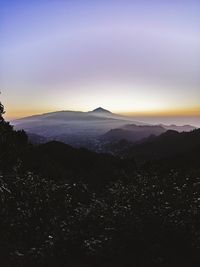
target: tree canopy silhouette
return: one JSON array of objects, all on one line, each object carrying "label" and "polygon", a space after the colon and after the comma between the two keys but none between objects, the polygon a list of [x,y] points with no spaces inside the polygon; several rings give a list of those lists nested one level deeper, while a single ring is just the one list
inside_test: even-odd
[{"label": "tree canopy silhouette", "polygon": [[[156,267],[177,267],[200,266],[200,234],[199,230],[200,220],[199,210],[200,206],[199,190],[200,186],[200,168],[192,163],[192,172],[189,167],[181,171],[172,169],[159,175],[160,164],[155,169],[136,168],[134,162],[127,159],[122,159],[106,154],[99,154],[83,149],[76,149],[60,142],[51,142],[41,145],[29,145],[26,133],[22,131],[15,131],[11,125],[3,119],[4,108],[1,103],[0,140],[0,259],[1,266],[10,267],[32,267],[55,266],[62,267],[66,266],[75,267]],[[192,148],[200,138],[199,130],[187,135],[175,135],[178,141],[183,139]],[[156,143],[162,149],[166,139],[159,141],[162,135]],[[150,149],[155,146],[150,143]],[[186,161],[185,167],[189,166]]]},{"label": "tree canopy silhouette", "polygon": [[3,104],[0,102],[0,122],[3,121],[4,121],[3,114],[5,113]]}]

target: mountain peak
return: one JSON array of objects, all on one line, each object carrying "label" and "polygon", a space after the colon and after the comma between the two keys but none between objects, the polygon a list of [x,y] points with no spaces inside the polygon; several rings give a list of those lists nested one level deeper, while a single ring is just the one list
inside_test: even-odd
[{"label": "mountain peak", "polygon": [[105,109],[101,107],[99,107],[93,110],[92,111],[92,112],[99,113],[110,113],[108,114],[112,113],[110,111]]}]

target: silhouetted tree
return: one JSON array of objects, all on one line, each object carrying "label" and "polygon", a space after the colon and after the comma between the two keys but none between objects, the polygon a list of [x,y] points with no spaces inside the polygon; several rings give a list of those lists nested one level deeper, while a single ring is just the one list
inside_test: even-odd
[{"label": "silhouetted tree", "polygon": [[3,114],[5,113],[4,108],[4,107],[0,101],[0,122],[4,121]]},{"label": "silhouetted tree", "polygon": [[4,120],[3,115],[5,113],[3,104],[0,101],[0,172],[10,172],[19,165],[19,162],[21,162],[21,157],[28,144],[28,138],[26,134],[23,130],[19,131],[15,131],[11,125],[10,124],[10,123]]}]

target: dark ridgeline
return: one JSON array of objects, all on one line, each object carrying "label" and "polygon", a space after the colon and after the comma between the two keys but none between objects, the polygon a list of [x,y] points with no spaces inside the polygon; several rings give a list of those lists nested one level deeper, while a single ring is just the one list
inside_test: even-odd
[{"label": "dark ridgeline", "polygon": [[3,119],[4,108],[0,104],[0,211],[1,215],[0,226],[0,265],[6,267],[46,266],[103,267],[127,267],[131,266],[142,267],[165,267],[200,266],[200,235],[199,231],[200,219],[200,129],[187,133],[179,133],[172,131],[148,138],[140,144],[133,144],[127,141],[119,141],[108,148],[115,156],[108,154],[98,154],[85,149],[77,149],[63,143],[54,141],[36,145],[30,144],[25,131],[14,131],[10,124]]},{"label": "dark ridgeline", "polygon": [[146,162],[144,163],[150,162],[151,165],[158,167],[155,163],[161,164],[160,169],[161,167],[178,168],[182,169],[185,167],[186,169],[193,168],[193,167],[198,168],[200,161],[200,129],[196,129],[189,132],[180,132],[169,130],[157,136],[153,135],[148,137],[144,139],[139,143],[130,143],[122,141],[116,143],[112,143],[108,145],[107,150],[110,151],[117,156],[122,158],[131,159],[135,158],[138,163]]},{"label": "dark ridgeline", "polygon": [[124,139],[125,140],[133,142],[137,142],[142,140],[145,138],[149,137],[150,135],[154,135],[156,136],[162,133],[166,132],[166,130],[164,127],[155,125],[156,126],[150,125],[151,126],[138,125],[140,126],[131,124],[129,125],[125,125],[125,126],[120,128],[114,129],[109,130],[108,132],[103,135],[103,139],[104,139],[110,142],[114,142],[119,141]]},{"label": "dark ridgeline", "polygon": [[99,107],[90,112],[95,113],[104,113],[111,114],[111,112],[110,111],[105,109],[101,107]]}]

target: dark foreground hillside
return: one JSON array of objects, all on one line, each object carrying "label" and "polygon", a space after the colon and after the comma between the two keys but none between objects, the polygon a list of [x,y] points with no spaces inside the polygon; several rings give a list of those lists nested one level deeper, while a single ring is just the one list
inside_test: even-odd
[{"label": "dark foreground hillside", "polygon": [[[97,154],[84,149],[79,150],[58,142],[51,142],[43,145],[35,146],[29,144],[25,133],[13,131],[12,127],[2,119],[2,113],[3,109],[1,105],[0,120],[0,241],[0,266],[7,267],[64,266],[81,267],[127,267],[131,266],[140,267],[165,267],[200,266],[200,167],[196,161],[184,162],[184,166],[167,164],[168,168],[162,168],[161,163],[164,164],[164,158],[158,153],[155,159],[151,157],[146,159],[131,149],[131,153],[135,155],[135,159],[121,159],[105,154]],[[176,153],[171,152],[176,159],[180,153],[185,154],[189,151],[191,156],[196,147],[196,141],[188,141],[188,147]],[[199,140],[200,136],[198,130],[195,134],[195,140]],[[188,134],[184,139],[184,144],[192,136]],[[153,145],[149,145],[149,151],[154,152]],[[177,134],[175,145],[179,143],[180,139]],[[150,161],[154,168],[149,167]],[[159,151],[165,148],[161,145]],[[162,159],[158,165],[158,158]]]},{"label": "dark foreground hillside", "polygon": [[200,165],[200,129],[196,129],[190,132],[180,132],[170,130],[158,136],[151,136],[145,139],[138,144],[133,144],[133,143],[122,140],[119,142],[111,144],[107,147],[107,150],[116,156],[121,158],[134,160],[144,168],[145,165],[149,164],[154,167],[158,168],[158,164],[162,168],[166,168],[185,169],[186,171],[190,169],[197,169]]}]

